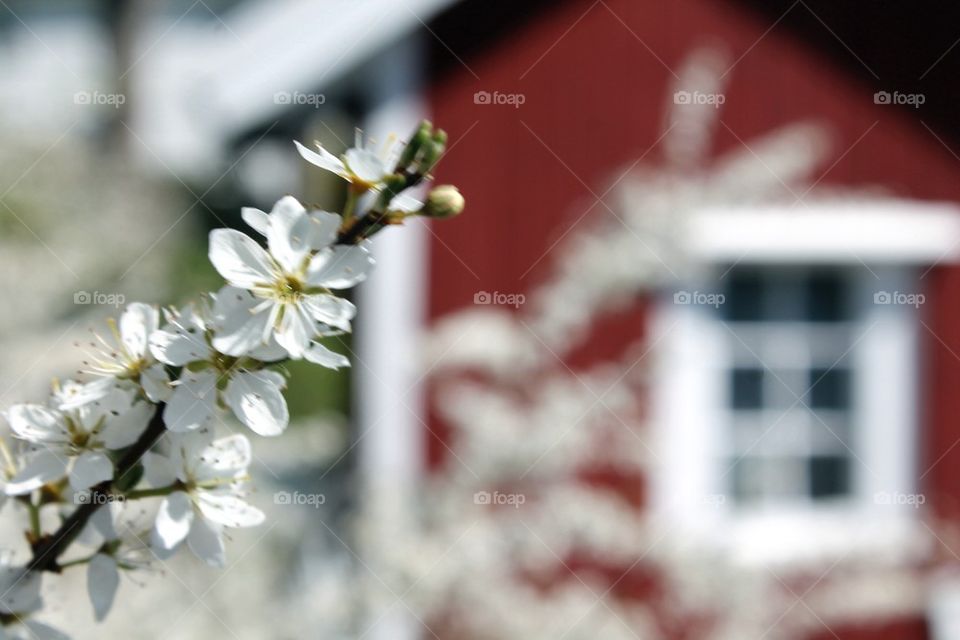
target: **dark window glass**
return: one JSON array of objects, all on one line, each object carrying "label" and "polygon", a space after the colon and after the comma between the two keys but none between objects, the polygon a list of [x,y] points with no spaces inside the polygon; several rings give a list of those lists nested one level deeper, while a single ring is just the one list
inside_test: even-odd
[{"label": "dark window glass", "polygon": [[812,369],[809,373],[809,382],[810,388],[808,401],[811,408],[816,409],[843,410],[850,406],[850,371],[845,369],[834,368],[829,370],[821,369]]},{"label": "dark window glass", "polygon": [[756,321],[763,320],[762,296],[763,292],[763,284],[758,272],[754,270],[740,269],[733,269],[726,278],[725,302],[722,309],[727,320],[732,321]]},{"label": "dark window glass", "polygon": [[763,405],[763,385],[764,371],[759,369],[732,369],[731,374],[731,404],[734,409],[742,410],[747,409],[760,409]]},{"label": "dark window glass", "polygon": [[810,495],[815,499],[833,497],[849,493],[849,459],[839,456],[821,456],[809,458]]},{"label": "dark window glass", "polygon": [[844,281],[839,273],[823,273],[812,273],[807,282],[806,290],[807,294],[807,316],[809,320],[817,322],[838,322],[847,319],[847,299]]}]

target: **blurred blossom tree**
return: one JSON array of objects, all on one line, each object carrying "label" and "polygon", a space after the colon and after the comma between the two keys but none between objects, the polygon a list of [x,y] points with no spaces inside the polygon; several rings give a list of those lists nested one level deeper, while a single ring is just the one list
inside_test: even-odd
[{"label": "blurred blossom tree", "polygon": [[[209,565],[224,566],[226,530],[262,524],[266,516],[245,500],[252,450],[246,435],[218,433],[225,411],[259,436],[280,436],[291,419],[284,396],[286,363],[298,360],[333,369],[350,365],[348,359],[322,345],[320,338],[349,333],[356,308],[334,293],[360,284],[374,264],[367,240],[382,229],[413,216],[444,218],[460,213],[465,203],[452,186],[435,187],[423,204],[404,192],[429,179],[431,170],[445,149],[446,135],[425,121],[402,148],[378,154],[360,144],[339,159],[318,145],[316,152],[296,143],[303,158],[342,177],[350,184],[342,214],[307,209],[291,196],[279,200],[270,212],[244,208],[242,217],[264,242],[233,229],[216,229],[210,235],[209,258],[227,285],[179,309],[164,309],[137,302],[128,304],[118,320],[109,320],[109,334],[98,337],[85,369],[88,382],[56,381],[46,402],[14,405],[4,414],[15,439],[0,442],[3,493],[23,519],[30,557],[0,556],[0,637],[63,638],[64,634],[34,619],[42,610],[41,583],[45,577],[86,565],[88,590],[97,620],[103,619],[114,604],[121,572],[135,572],[186,547]],[[48,526],[54,513],[58,524]]]}]

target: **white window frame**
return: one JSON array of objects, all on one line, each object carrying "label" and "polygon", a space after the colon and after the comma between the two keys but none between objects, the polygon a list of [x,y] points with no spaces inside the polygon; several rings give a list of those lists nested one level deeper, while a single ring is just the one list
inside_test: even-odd
[{"label": "white window frame", "polygon": [[[918,398],[918,310],[903,304],[870,304],[854,329],[854,344],[848,357],[853,371],[852,404],[854,423],[852,448],[861,461],[853,460],[852,501],[815,503],[801,508],[732,509],[723,475],[730,467],[721,454],[730,426],[726,423],[730,332],[720,323],[713,307],[697,304],[674,304],[672,290],[656,306],[652,320],[658,355],[654,381],[653,434],[658,467],[652,478],[652,510],[675,526],[725,546],[742,562],[799,562],[826,554],[840,557],[853,549],[885,551],[904,543],[915,530],[917,509],[908,504],[886,505],[877,496],[914,495],[920,405]],[[704,211],[689,217],[682,236],[689,254],[707,270],[724,264],[805,265],[835,264],[858,267],[860,291],[918,292],[918,275],[930,264],[956,261],[960,252],[960,212],[952,206],[908,201],[887,201],[879,203],[823,205],[791,209]],[[688,282],[676,289],[697,291],[697,282]],[[858,426],[871,424],[870,434]]]}]

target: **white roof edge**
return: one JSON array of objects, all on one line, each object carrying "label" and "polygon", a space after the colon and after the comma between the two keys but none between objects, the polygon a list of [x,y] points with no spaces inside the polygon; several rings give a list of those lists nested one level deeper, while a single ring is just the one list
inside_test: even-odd
[{"label": "white roof edge", "polygon": [[393,41],[423,25],[458,0],[324,0],[288,0],[237,7],[230,20],[230,33],[224,35],[216,48],[211,66],[215,74],[204,80],[218,105],[219,126],[229,131],[241,130],[274,117],[286,107],[273,99],[277,93],[314,92],[330,85]]},{"label": "white roof edge", "polygon": [[686,227],[686,243],[692,254],[706,261],[761,262],[865,263],[872,262],[914,264],[950,263],[960,261],[960,206],[950,203],[893,199],[876,201],[840,201],[788,207],[710,208],[702,210],[691,216]]}]

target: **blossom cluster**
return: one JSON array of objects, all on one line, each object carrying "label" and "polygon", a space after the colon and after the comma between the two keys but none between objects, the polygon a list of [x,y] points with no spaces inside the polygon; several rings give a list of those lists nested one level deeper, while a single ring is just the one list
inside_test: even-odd
[{"label": "blossom cluster", "polygon": [[[397,157],[381,156],[365,148],[350,149],[341,160],[318,145],[316,153],[297,143],[304,158],[350,182],[343,214],[307,208],[291,195],[280,199],[269,212],[244,207],[242,217],[253,233],[217,228],[209,236],[209,259],[226,284],[181,307],[163,309],[136,301],[126,306],[105,337],[97,335],[81,381],[57,381],[45,402],[16,404],[3,412],[15,442],[12,448],[0,439],[4,461],[2,496],[29,513],[32,559],[22,567],[0,556],[0,637],[61,638],[61,633],[26,617],[40,609],[40,576],[76,565],[86,565],[91,600],[98,621],[109,612],[118,587],[120,571],[141,568],[154,557],[164,560],[184,545],[210,566],[225,565],[224,530],[259,525],[266,516],[245,500],[252,456],[250,439],[231,428],[230,416],[258,436],[276,437],[286,430],[291,419],[283,392],[287,383],[282,363],[300,360],[333,369],[349,366],[349,359],[325,346],[322,339],[350,332],[356,309],[342,294],[364,280],[374,265],[367,237],[414,214],[437,217],[437,195],[422,204],[403,191],[424,180],[443,149],[445,137],[425,122]],[[148,500],[152,522],[142,531],[121,527],[127,502]],[[43,531],[40,514],[47,506],[58,509],[64,524],[54,532]],[[66,561],[61,557],[74,541],[93,546],[93,553]],[[443,204],[450,205],[449,187],[443,187]],[[361,204],[370,204],[364,215],[356,213]]]}]

